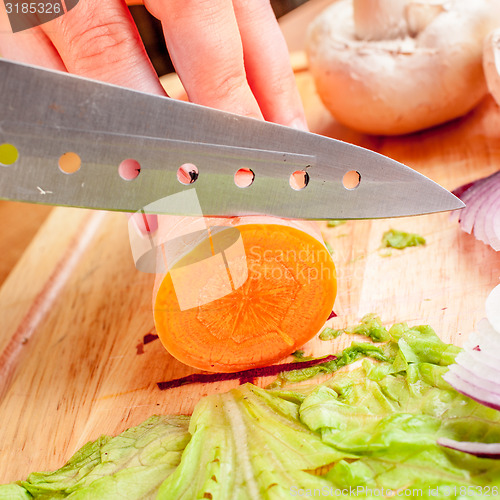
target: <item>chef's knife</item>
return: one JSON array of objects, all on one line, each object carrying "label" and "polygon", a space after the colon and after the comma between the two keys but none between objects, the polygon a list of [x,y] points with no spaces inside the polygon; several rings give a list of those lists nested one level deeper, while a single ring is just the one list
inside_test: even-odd
[{"label": "chef's knife", "polygon": [[[132,212],[154,206],[154,211],[190,215],[192,204],[179,202],[161,205],[155,202],[194,187],[204,215],[230,216],[259,214],[308,219],[354,219],[404,216],[458,209],[464,206],[461,201],[439,185],[404,165],[374,152],[340,141],[278,125],[164,97],[152,95],[55,71],[0,59],[0,198],[46,204]],[[119,173],[119,166],[129,164],[135,161],[137,178],[126,181]],[[61,171],[63,159],[75,158],[78,170],[71,174]],[[235,172],[244,168],[249,187],[238,187],[235,182]],[[355,176],[357,187],[346,185],[343,180],[348,172]],[[304,189],[292,189],[290,177],[304,181]],[[190,173],[187,184],[179,181],[180,166]]]}]

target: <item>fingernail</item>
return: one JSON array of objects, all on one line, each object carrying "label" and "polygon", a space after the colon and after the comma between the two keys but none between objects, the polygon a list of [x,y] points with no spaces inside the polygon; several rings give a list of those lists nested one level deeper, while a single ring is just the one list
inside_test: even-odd
[{"label": "fingernail", "polygon": [[297,118],[291,122],[290,127],[300,130],[305,131],[309,131],[309,128],[307,124],[304,120],[300,118]]}]

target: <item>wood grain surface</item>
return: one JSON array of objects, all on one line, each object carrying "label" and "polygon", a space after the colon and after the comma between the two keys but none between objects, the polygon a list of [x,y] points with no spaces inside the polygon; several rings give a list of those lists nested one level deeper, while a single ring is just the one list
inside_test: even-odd
[{"label": "wood grain surface", "polygon": [[[143,345],[143,336],[153,331],[151,299],[153,276],[135,270],[129,246],[126,220],[122,215],[56,207],[50,213],[0,288],[0,483],[24,478],[31,471],[59,468],[82,444],[104,433],[117,433],[157,413],[190,413],[199,399],[206,394],[227,390],[239,383],[196,384],[161,392],[155,383],[196,372],[173,359],[157,341]],[[331,229],[321,222],[325,237],[333,248],[338,275],[338,295],[334,311],[339,315],[327,323],[339,328],[358,321],[367,312],[376,312],[387,325],[400,321],[432,325],[443,340],[460,345],[484,313],[484,301],[489,291],[500,281],[500,254],[463,232],[447,213],[400,219],[350,222]],[[297,72],[297,79],[312,131],[367,147],[405,163],[450,189],[498,170],[500,163],[500,110],[489,97],[465,118],[418,134],[393,138],[364,136],[338,125],[320,103],[307,70]],[[427,246],[386,253],[380,250],[382,233],[389,228],[418,232],[427,239]],[[307,354],[335,353],[352,340],[344,336],[332,342],[310,341],[304,348]],[[265,386],[268,379],[256,382]],[[2,227],[9,221],[1,218]]]}]

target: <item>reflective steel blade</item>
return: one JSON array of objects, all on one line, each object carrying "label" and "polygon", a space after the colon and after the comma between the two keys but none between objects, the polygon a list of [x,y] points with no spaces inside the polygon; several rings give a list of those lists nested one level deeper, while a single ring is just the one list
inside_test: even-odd
[{"label": "reflective steel blade", "polygon": [[[462,202],[437,184],[406,166],[374,152],[336,140],[286,127],[65,74],[0,59],[0,144],[12,144],[20,154],[15,164],[0,167],[0,198],[40,203],[134,212],[158,200],[194,187],[204,214],[225,216],[259,214],[308,219],[378,218],[420,214],[463,208]],[[62,173],[58,167],[59,157],[68,152],[76,153],[81,160],[81,168],[73,174]],[[130,158],[139,162],[141,170],[136,180],[126,181],[118,174],[119,163]],[[193,184],[183,185],[177,179],[177,168],[186,163],[196,165],[200,175]],[[235,172],[242,168],[251,169],[256,176],[248,188],[239,188],[234,181]],[[304,189],[296,191],[290,187],[289,180],[294,171],[306,171],[310,182]],[[343,175],[352,170],[359,172],[361,181],[356,189],[346,189],[342,183]],[[169,211],[190,215],[188,207],[169,205]]]}]

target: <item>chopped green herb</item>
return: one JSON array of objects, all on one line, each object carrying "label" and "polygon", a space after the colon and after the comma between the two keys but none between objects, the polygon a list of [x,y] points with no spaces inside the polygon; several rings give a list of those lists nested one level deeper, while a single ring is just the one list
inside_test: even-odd
[{"label": "chopped green herb", "polygon": [[389,333],[383,325],[379,317],[371,313],[363,317],[360,324],[353,327],[348,327],[344,329],[335,330],[327,327],[323,330],[319,336],[320,340],[329,340],[334,339],[343,334],[354,334],[367,336],[375,342],[385,342],[391,339]]},{"label": "chopped green herb", "polygon": [[275,381],[268,385],[266,389],[280,388],[287,384],[292,384],[308,380],[320,374],[331,374],[343,367],[348,365],[363,357],[370,357],[377,360],[386,361],[388,358],[383,348],[370,343],[352,343],[350,347],[345,348],[334,360],[312,366],[307,368],[289,371],[280,373]]},{"label": "chopped green herb", "polygon": [[337,226],[345,224],[348,221],[344,220],[329,220],[327,223],[327,227],[337,227]]},{"label": "chopped green herb", "polygon": [[382,248],[378,253],[381,257],[386,258],[392,256],[392,250],[389,248]]},{"label": "chopped green herb", "polygon": [[426,244],[426,240],[421,236],[417,234],[413,233],[409,233],[397,230],[391,229],[383,234],[382,241],[382,247],[389,247],[399,249],[403,249],[407,247],[418,246]]},{"label": "chopped green herb", "polygon": [[332,340],[338,337],[345,332],[341,329],[333,329],[329,327],[325,327],[322,331],[319,336],[320,340],[326,341],[327,340]]},{"label": "chopped green herb", "polygon": [[315,359],[319,359],[312,356],[306,356],[303,350],[298,350],[291,354],[294,357],[295,361],[302,362],[309,361]]},{"label": "chopped green herb", "polygon": [[329,244],[331,243],[325,242],[325,245],[328,251],[332,256],[334,252],[334,251],[333,247]]},{"label": "chopped green herb", "polygon": [[292,355],[296,360],[300,360],[304,358],[304,351],[302,350],[298,350],[292,353]]}]

